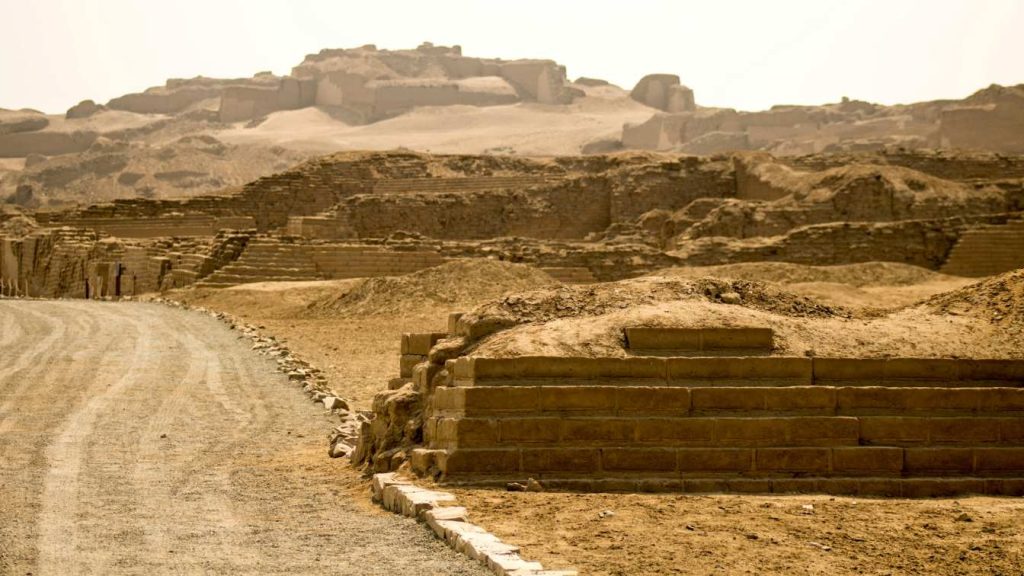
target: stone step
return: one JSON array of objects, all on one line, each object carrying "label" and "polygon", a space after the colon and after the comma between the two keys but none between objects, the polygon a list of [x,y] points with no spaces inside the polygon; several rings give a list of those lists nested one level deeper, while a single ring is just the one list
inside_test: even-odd
[{"label": "stone step", "polygon": [[813,385],[928,387],[990,387],[994,385],[1016,387],[1024,385],[1024,360],[921,359],[917,358],[865,359],[784,357],[663,357],[585,358],[525,356],[514,358],[479,358],[463,357],[452,361],[449,372],[458,386],[699,386],[806,386]]},{"label": "stone step", "polygon": [[642,413],[617,417],[552,413],[485,418],[433,416],[427,420],[425,436],[431,448],[507,448],[533,445],[588,448],[611,446],[678,446],[731,448],[752,447],[889,446],[898,447],[975,447],[980,446],[1021,447],[1020,457],[1024,458],[1024,418],[1019,414],[1008,416],[735,416],[682,415]]},{"label": "stone step", "polygon": [[[823,477],[809,476],[785,478],[748,477],[739,475],[691,476],[664,475],[645,473],[640,474],[623,472],[612,475],[545,475],[540,478],[547,489],[578,492],[677,493],[825,494],[865,497],[924,498],[944,498],[967,495],[1024,496],[1024,477],[932,477],[902,478],[862,476],[854,477]],[[451,477],[444,482],[448,485],[490,486],[503,487],[510,479],[525,483],[529,476],[493,476]]]},{"label": "stone step", "polygon": [[776,479],[811,477],[857,478],[862,477],[904,479],[915,478],[983,478],[1024,479],[1024,447],[925,448],[873,447],[770,447],[759,448],[649,447],[618,446],[599,448],[554,447],[531,447],[496,449],[458,449],[433,452],[445,480],[471,476],[501,475],[514,478],[520,475],[528,475],[542,481],[560,477],[618,477],[644,474],[679,479],[717,477]]},{"label": "stone step", "polygon": [[826,416],[891,416],[944,415],[948,416],[1005,415],[1024,417],[1024,387],[999,387],[979,388],[830,386],[768,387],[670,387],[546,386],[542,387],[450,387],[436,390],[431,400],[431,407],[435,414],[447,416],[504,417],[527,414],[539,417],[570,415],[587,415],[607,417],[629,417],[641,414],[663,417],[722,415],[779,415],[796,414]]}]

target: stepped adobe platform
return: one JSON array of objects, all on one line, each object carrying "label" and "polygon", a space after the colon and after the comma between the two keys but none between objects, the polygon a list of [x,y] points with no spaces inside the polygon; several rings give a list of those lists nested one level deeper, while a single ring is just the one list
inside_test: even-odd
[{"label": "stepped adobe platform", "polygon": [[[447,383],[433,391],[425,415],[425,447],[414,452],[413,468],[449,483],[493,484],[537,478],[549,487],[581,490],[781,493],[796,492],[923,497],[970,493],[1024,495],[1024,361],[902,358],[876,359],[686,355],[615,358],[520,357],[516,358],[460,358],[446,362]],[[647,331],[632,331],[630,342],[693,353],[706,349],[766,349],[765,330]],[[429,389],[429,364],[421,364],[413,370],[419,389]]]},{"label": "stepped adobe platform", "polygon": [[968,230],[961,235],[941,269],[942,273],[970,277],[982,277],[1024,267],[1024,220],[1009,221],[1004,225],[984,226]]},{"label": "stepped adobe platform", "polygon": [[270,238],[257,238],[248,244],[237,260],[223,267],[196,284],[201,287],[224,287],[248,283],[280,281],[299,281],[384,276],[405,274],[444,263],[445,259],[438,252],[416,251],[388,251],[366,246],[293,242]]}]

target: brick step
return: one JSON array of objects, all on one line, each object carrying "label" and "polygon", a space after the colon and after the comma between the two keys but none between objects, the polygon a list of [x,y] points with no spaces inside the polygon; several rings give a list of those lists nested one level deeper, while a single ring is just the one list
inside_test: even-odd
[{"label": "brick step", "polygon": [[809,386],[813,384],[836,386],[965,387],[1024,386],[1024,360],[917,359],[913,358],[869,359],[782,357],[671,357],[582,358],[528,356],[513,358],[482,358],[462,357],[450,362],[448,369],[456,386],[732,386]]},{"label": "brick step", "polygon": [[316,273],[316,266],[295,266],[293,262],[292,265],[286,266],[281,265],[277,266],[255,266],[251,265],[247,262],[239,262],[224,266],[219,270],[224,271],[229,271],[243,273],[259,273],[277,271],[288,271]]},{"label": "brick step", "polygon": [[250,263],[254,265],[278,265],[299,264],[305,266],[313,266],[317,264],[308,258],[269,257],[261,256],[254,256],[246,254],[236,261]]},{"label": "brick step", "polygon": [[1024,417],[1024,388],[999,387],[985,388],[895,387],[840,387],[822,386],[800,387],[454,387],[437,389],[431,400],[431,410],[438,415],[495,417],[520,414],[539,416],[580,414],[623,417],[639,414],[676,417],[731,414],[747,416],[796,414],[824,416],[961,415],[1010,415]]},{"label": "brick step", "polygon": [[208,282],[212,283],[229,284],[239,284],[265,282],[289,282],[312,281],[322,280],[319,278],[283,276],[249,276],[217,275],[219,276],[209,278]]},{"label": "brick step", "polygon": [[[617,474],[613,476],[555,476],[547,475],[540,478],[547,489],[581,492],[674,493],[825,494],[865,497],[870,496],[904,498],[933,498],[969,495],[1024,496],[1024,477],[995,477],[943,478],[929,477],[911,478],[837,477],[827,478],[810,476],[798,478],[752,478],[740,476],[724,477],[689,477],[663,476],[656,474]],[[526,482],[528,476],[485,476],[453,477],[445,480],[444,484],[452,486],[488,486],[503,487],[511,480]]]},{"label": "brick step", "polygon": [[478,449],[430,450],[445,479],[473,476],[502,475],[508,478],[526,474],[539,479],[564,477],[595,476],[653,475],[681,480],[712,477],[727,478],[788,479],[807,477],[828,478],[832,477],[849,478],[865,477],[898,479],[917,478],[1024,478],[1024,448],[979,447],[963,448],[827,447],[699,448],[614,446],[601,448],[531,447],[496,449]]},{"label": "brick step", "polygon": [[625,445],[634,446],[676,446],[733,448],[753,447],[864,446],[1014,446],[1024,448],[1024,419],[1020,415],[1006,416],[730,416],[651,414],[639,413],[631,416],[600,416],[535,414],[490,418],[432,416],[426,422],[425,437],[431,448],[502,448],[531,445],[549,445],[585,447]]}]

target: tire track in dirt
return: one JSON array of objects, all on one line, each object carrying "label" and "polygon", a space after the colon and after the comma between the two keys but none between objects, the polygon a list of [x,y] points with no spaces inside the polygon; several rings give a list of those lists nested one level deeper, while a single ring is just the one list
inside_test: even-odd
[{"label": "tire track in dirt", "polygon": [[377,512],[350,496],[358,478],[343,461],[327,459],[324,437],[332,421],[322,408],[314,407],[266,358],[256,356],[236,334],[207,316],[149,304],[21,301],[1,304],[0,314],[15,313],[16,319],[0,321],[0,326],[21,325],[24,350],[17,370],[5,369],[0,382],[0,399],[9,405],[0,440],[0,574],[138,574],[143,573],[408,575],[487,574],[481,567],[447,549],[414,522]]}]

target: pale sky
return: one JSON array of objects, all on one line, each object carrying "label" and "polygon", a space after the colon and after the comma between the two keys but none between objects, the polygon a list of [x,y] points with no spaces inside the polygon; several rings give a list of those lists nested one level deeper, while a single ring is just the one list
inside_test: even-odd
[{"label": "pale sky", "polygon": [[698,104],[756,110],[775,104],[818,104],[837,101],[843,96],[887,104],[966,96],[988,84],[1024,84],[1024,0],[507,0],[361,0],[0,0],[0,108],[30,107],[57,114],[86,97],[98,102],[163,83],[169,77],[245,77],[266,69],[284,75],[309,52],[374,43],[381,48],[413,48],[423,41],[462,45],[465,56],[513,58],[536,57],[553,59],[567,66],[570,78],[585,76],[602,78],[630,89],[645,73],[675,73],[695,91]]}]

